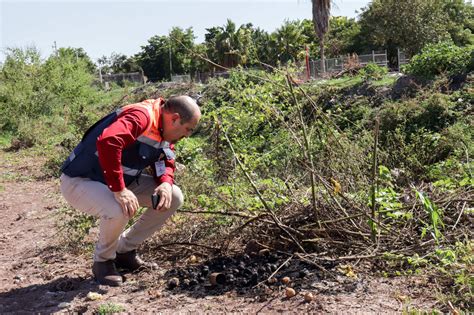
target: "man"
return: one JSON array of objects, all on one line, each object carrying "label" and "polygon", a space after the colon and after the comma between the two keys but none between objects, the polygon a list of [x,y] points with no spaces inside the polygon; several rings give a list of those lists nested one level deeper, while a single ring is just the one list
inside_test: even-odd
[{"label": "man", "polygon": [[[187,96],[170,97],[166,102],[162,99],[148,100],[135,104],[128,105],[108,115],[97,122],[86,132],[81,141],[62,166],[61,191],[64,197],[72,207],[100,218],[99,235],[94,254],[93,273],[99,284],[114,286],[122,285],[123,280],[116,267],[127,269],[133,271],[143,267],[156,267],[156,264],[146,263],[135,253],[139,245],[161,227],[164,223],[183,203],[183,195],[178,186],[174,185],[174,144],[179,140],[192,134],[201,117],[199,107],[193,99]],[[140,204],[148,208],[130,228],[123,231],[130,218],[133,217]],[[152,207],[151,194],[160,196],[156,209]],[[142,171],[150,166],[153,175],[142,175]]]}]

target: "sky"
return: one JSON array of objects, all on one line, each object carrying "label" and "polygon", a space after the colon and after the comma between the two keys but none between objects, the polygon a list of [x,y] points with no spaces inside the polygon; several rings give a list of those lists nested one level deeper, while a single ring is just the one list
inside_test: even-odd
[{"label": "sky", "polygon": [[[198,43],[204,42],[205,29],[214,26],[223,26],[229,18],[239,26],[245,23],[250,23],[271,33],[281,26],[285,20],[311,19],[311,0],[305,0],[188,0],[102,0],[98,1],[86,0],[28,0],[0,0],[0,62],[4,61],[7,47],[24,47],[33,46],[39,49],[43,57],[49,56],[53,51],[53,46],[56,41],[56,47],[82,47],[95,62],[101,56],[109,56],[113,52],[130,56],[139,52],[142,46],[147,45],[148,39],[155,35],[167,35],[173,26],[185,28],[192,27]],[[353,17],[357,18],[357,12],[368,4],[370,0],[333,0],[332,15]]]}]

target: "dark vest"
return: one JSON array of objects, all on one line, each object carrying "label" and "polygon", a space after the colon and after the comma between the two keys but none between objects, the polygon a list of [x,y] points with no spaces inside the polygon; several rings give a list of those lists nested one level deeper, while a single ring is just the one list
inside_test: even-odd
[{"label": "dark vest", "polygon": [[137,139],[132,145],[126,147],[122,152],[122,159],[121,161],[125,185],[127,186],[139,178],[143,170],[147,167],[152,165],[159,160],[170,159],[174,159],[175,155],[168,142],[162,140],[158,128],[160,116],[160,107],[163,101],[161,98],[156,100],[147,100],[140,103],[128,105],[104,117],[88,129],[80,142],[63,164],[61,169],[63,173],[71,177],[84,177],[106,184],[103,175],[103,171],[99,163],[96,142],[98,138],[106,128],[115,122],[120,113],[134,107],[139,107],[146,108],[150,116],[150,122],[145,131]]}]

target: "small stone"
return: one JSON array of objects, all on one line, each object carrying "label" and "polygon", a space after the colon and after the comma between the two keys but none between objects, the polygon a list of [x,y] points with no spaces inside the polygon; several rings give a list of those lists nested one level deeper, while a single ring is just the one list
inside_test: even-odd
[{"label": "small stone", "polygon": [[284,277],[281,279],[281,282],[286,285],[287,284],[290,282],[290,277],[286,277],[288,276]]},{"label": "small stone", "polygon": [[71,303],[63,302],[59,304],[58,303],[57,307],[62,309],[63,308],[67,308],[71,305],[69,304]]},{"label": "small stone", "polygon": [[314,299],[314,297],[312,293],[308,292],[306,294],[305,292],[304,298],[305,302],[309,303],[313,301]]},{"label": "small stone", "polygon": [[294,289],[290,288],[286,288],[285,293],[286,293],[286,297],[289,298],[294,297],[296,295],[296,291]]},{"label": "small stone", "polygon": [[161,292],[157,290],[153,289],[154,290],[149,290],[148,293],[149,294],[151,298],[156,299],[158,299],[162,297],[162,292]]},{"label": "small stone", "polygon": [[89,292],[86,297],[87,297],[88,300],[92,301],[99,300],[103,298],[103,295],[99,293],[95,292]]},{"label": "small stone", "polygon": [[275,284],[277,281],[277,279],[273,277],[267,280],[269,281],[266,281],[270,284]]}]

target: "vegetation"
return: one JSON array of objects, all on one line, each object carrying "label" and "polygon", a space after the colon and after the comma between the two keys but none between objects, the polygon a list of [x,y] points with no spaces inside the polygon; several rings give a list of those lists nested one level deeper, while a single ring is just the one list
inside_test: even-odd
[{"label": "vegetation", "polygon": [[[141,67],[150,78],[167,79],[170,74],[219,69],[218,64],[233,67],[226,78],[214,79],[205,85],[186,84],[164,89],[159,84],[103,90],[92,76],[94,70],[84,52],[67,48],[43,61],[35,49],[10,49],[0,72],[0,110],[1,142],[13,150],[34,146],[49,155],[45,173],[58,176],[59,166],[79,140],[83,133],[97,118],[119,106],[154,96],[186,93],[199,98],[204,118],[194,137],[182,141],[177,146],[179,160],[187,169],[176,177],[188,198],[184,211],[204,212],[200,226],[185,216],[177,216],[175,231],[161,236],[160,241],[182,237],[189,242],[207,242],[223,252],[231,252],[250,239],[256,239],[270,247],[296,253],[305,259],[331,263],[360,258],[372,259],[385,276],[417,273],[440,278],[441,301],[455,303],[458,308],[467,309],[472,299],[472,275],[468,273],[472,260],[472,243],[469,239],[472,218],[473,154],[472,104],[473,96],[472,49],[458,46],[468,41],[469,25],[462,17],[468,17],[471,11],[467,3],[438,1],[444,11],[427,16],[431,4],[414,1],[407,14],[420,14],[413,18],[445,22],[442,35],[455,41],[436,43],[441,38],[428,36],[425,48],[405,37],[401,40],[387,32],[381,44],[397,43],[416,53],[405,71],[426,80],[416,86],[414,93],[403,93],[403,77],[396,82],[385,69],[372,64],[340,78],[302,83],[294,79],[298,69],[294,66],[306,44],[315,45],[309,21],[287,22],[271,35],[248,24],[237,27],[231,20],[223,27],[210,28],[203,44],[195,45],[192,29],[174,28],[168,36],[154,36],[132,60],[115,54],[101,63],[112,72]],[[367,21],[381,19],[386,12],[380,1],[373,1],[358,21],[334,18],[328,22],[336,28],[326,32],[327,53],[342,53],[371,42],[370,35],[360,41],[354,40],[367,32]],[[69,209],[62,209],[64,227],[73,242],[78,243],[94,223],[91,218],[75,214]],[[387,0],[384,4],[407,9],[405,1],[395,3]],[[99,313],[123,311],[104,305]],[[268,70],[251,68],[264,62]],[[463,74],[461,80],[454,83],[452,75]],[[448,8],[464,14],[455,16]]]},{"label": "vegetation", "polygon": [[430,44],[425,47],[420,54],[414,56],[410,63],[405,69],[406,72],[418,76],[428,78],[433,78],[437,75],[444,74],[453,76],[454,75],[465,74],[473,69],[474,64],[472,60],[473,56],[474,46],[469,46],[462,48],[455,45],[449,42],[442,42],[435,44]]},{"label": "vegetation", "polygon": [[[264,64],[274,66],[285,64],[290,61],[303,63],[307,46],[312,59],[320,59],[324,51],[326,59],[354,53],[363,54],[375,50],[388,50],[391,65],[396,65],[397,47],[406,52],[409,57],[419,53],[425,45],[442,41],[450,41],[459,47],[474,44],[474,9],[470,2],[462,0],[411,1],[377,0],[362,9],[358,20],[329,16],[330,1],[314,1],[314,20],[287,21],[278,29],[270,33],[255,27],[250,22],[239,26],[230,20],[224,25],[207,28],[204,43],[195,43],[193,28],[182,29],[175,26],[167,35],[154,35],[134,56],[128,57],[115,55],[101,58],[106,70],[115,73],[141,68],[151,81],[169,80],[171,74],[193,74],[197,72],[208,72],[221,71],[222,67],[229,68],[239,66],[250,68],[260,67]],[[202,57],[211,60],[216,64],[204,63]]]},{"label": "vegetation", "polygon": [[99,305],[96,311],[98,314],[103,315],[108,314],[123,313],[125,310],[126,309],[122,306],[121,305],[110,302],[109,302],[107,303],[106,303]]}]

